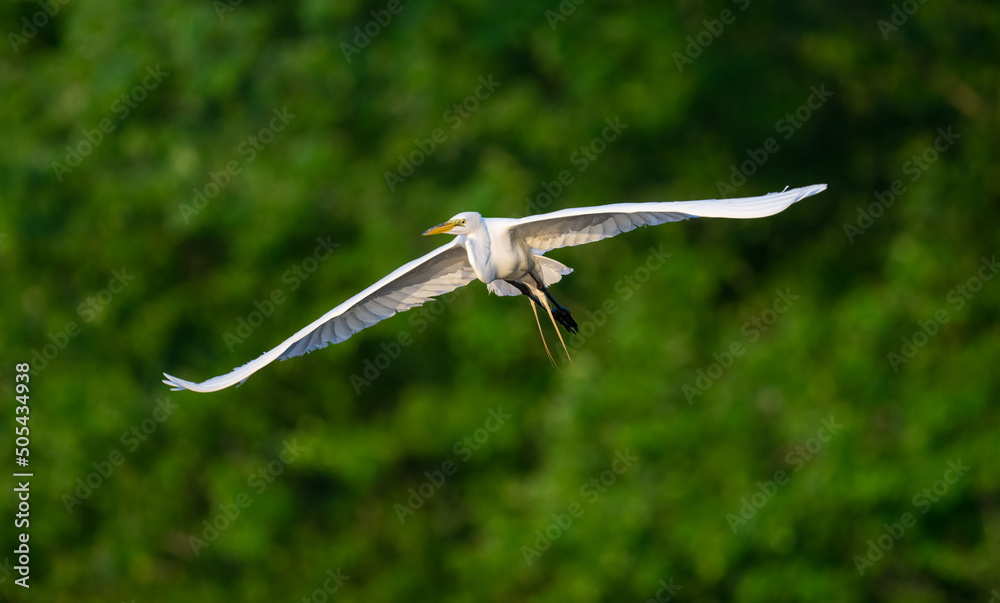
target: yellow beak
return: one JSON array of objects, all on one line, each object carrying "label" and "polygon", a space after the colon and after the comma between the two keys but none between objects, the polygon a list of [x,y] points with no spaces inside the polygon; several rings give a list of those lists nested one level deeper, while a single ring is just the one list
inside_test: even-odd
[{"label": "yellow beak", "polygon": [[446,233],[453,229],[456,225],[453,221],[449,221],[431,228],[422,233],[423,236]]}]

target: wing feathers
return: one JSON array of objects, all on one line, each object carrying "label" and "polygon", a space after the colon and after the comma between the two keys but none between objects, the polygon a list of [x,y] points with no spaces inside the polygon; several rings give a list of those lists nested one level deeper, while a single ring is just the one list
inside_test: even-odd
[{"label": "wing feathers", "polygon": [[778,213],[797,201],[825,190],[826,184],[819,184],[756,197],[736,199],[677,202],[627,203],[569,209],[522,218],[511,227],[513,237],[525,239],[530,247],[538,254],[552,249],[589,243],[630,231],[640,226],[648,226],[700,217],[746,218],[764,217]]},{"label": "wing feathers", "polygon": [[437,296],[467,284],[476,278],[464,246],[465,236],[459,236],[449,243],[405,265],[327,313],[267,353],[227,374],[199,383],[190,382],[165,374],[164,382],[175,390],[186,389],[199,392],[212,392],[240,383],[262,367],[276,360],[281,360],[307,353],[316,349],[344,341],[357,332],[397,313],[423,304]]}]

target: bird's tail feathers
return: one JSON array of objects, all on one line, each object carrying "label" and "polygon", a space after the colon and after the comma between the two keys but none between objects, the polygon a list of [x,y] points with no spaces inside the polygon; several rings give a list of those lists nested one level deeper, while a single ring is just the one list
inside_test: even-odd
[{"label": "bird's tail feathers", "polygon": [[540,270],[543,283],[546,288],[560,281],[562,276],[570,274],[573,269],[554,259],[539,255],[535,255],[534,258],[536,265]]}]

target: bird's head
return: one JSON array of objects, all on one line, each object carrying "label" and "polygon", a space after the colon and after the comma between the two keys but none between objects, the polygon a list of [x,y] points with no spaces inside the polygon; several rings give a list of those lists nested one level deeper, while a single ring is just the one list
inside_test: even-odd
[{"label": "bird's head", "polygon": [[482,216],[476,212],[464,212],[456,215],[447,221],[431,228],[422,233],[424,236],[445,233],[455,235],[464,235],[473,233],[482,226]]}]

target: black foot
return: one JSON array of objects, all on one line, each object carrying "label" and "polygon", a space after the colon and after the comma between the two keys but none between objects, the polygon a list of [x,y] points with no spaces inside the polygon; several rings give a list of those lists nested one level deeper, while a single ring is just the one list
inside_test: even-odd
[{"label": "black foot", "polygon": [[565,327],[568,332],[576,334],[578,330],[578,326],[576,322],[572,317],[568,309],[561,305],[549,292],[546,288],[541,288],[553,308],[552,313],[557,322]]},{"label": "black foot", "polygon": [[[553,316],[558,323],[562,325],[569,333],[576,334],[578,331],[578,325],[566,308],[560,305],[556,304],[556,307],[552,311]],[[549,295],[549,301],[554,302],[550,296]]]}]

